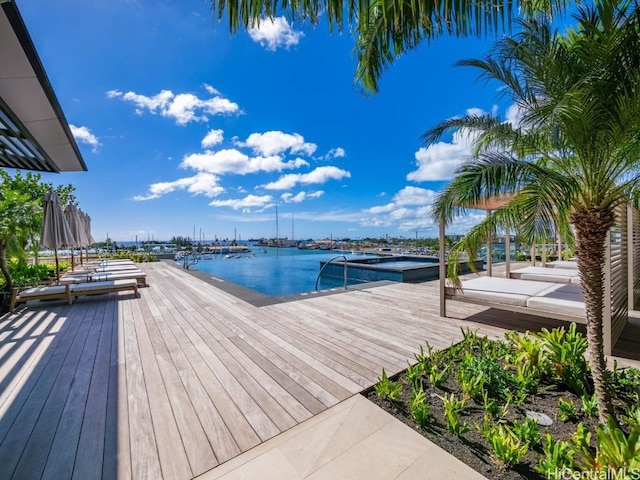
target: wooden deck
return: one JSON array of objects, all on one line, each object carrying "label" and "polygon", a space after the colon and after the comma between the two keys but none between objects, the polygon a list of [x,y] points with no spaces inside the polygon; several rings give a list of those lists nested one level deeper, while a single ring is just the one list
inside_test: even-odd
[{"label": "wooden deck", "polygon": [[260,307],[255,307],[166,263],[144,264],[150,286],[140,290],[141,298],[124,293],[81,298],[71,306],[58,302],[41,303],[0,319],[0,479],[75,478],[191,479],[376,383],[383,367],[390,375],[404,369],[426,339],[434,347],[443,348],[460,339],[462,325],[496,336],[511,325],[530,328],[546,324],[544,320],[453,302],[447,308],[452,318],[443,319],[438,317],[437,284],[396,284]]}]

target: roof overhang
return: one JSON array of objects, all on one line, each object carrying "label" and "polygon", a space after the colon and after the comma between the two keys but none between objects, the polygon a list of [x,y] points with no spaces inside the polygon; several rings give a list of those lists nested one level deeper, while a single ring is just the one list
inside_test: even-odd
[{"label": "roof overhang", "polygon": [[87,167],[78,148],[28,32],[14,0],[0,0],[0,167],[4,167],[53,172],[72,171],[86,171]]}]

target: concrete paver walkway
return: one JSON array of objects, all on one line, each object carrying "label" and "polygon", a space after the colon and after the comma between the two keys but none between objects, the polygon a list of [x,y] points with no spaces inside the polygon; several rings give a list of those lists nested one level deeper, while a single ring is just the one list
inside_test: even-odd
[{"label": "concrete paver walkway", "polygon": [[411,480],[415,479],[436,480],[454,478],[470,480],[483,480],[483,476],[443,450],[360,395],[356,395],[350,398],[214,469],[200,476],[198,480],[230,480],[251,479],[272,480],[361,480]]}]

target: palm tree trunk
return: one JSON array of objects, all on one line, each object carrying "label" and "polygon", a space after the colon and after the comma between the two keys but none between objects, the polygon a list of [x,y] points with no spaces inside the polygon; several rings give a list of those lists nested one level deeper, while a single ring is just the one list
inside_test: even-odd
[{"label": "palm tree trunk", "polygon": [[6,282],[6,289],[8,292],[12,292],[13,286],[12,279],[6,263],[5,254],[5,245],[4,241],[0,241],[0,270],[5,278]]},{"label": "palm tree trunk", "polygon": [[603,267],[605,260],[607,234],[614,222],[615,215],[613,211],[594,208],[577,211],[571,215],[571,222],[575,227],[576,247],[578,267],[585,304],[587,321],[587,337],[589,349],[589,363],[598,404],[599,422],[604,423],[614,413],[607,379],[606,362],[604,351],[603,334],[604,276]]}]

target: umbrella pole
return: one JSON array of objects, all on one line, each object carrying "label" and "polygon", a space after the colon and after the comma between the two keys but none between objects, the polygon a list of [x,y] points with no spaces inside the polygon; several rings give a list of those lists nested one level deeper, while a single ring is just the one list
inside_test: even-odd
[{"label": "umbrella pole", "polygon": [[56,273],[56,277],[59,284],[60,279],[59,270],[59,262],[57,248],[54,248],[55,260]]},{"label": "umbrella pole", "polygon": [[72,246],[71,253],[71,267],[72,273],[74,270],[74,249]]}]

